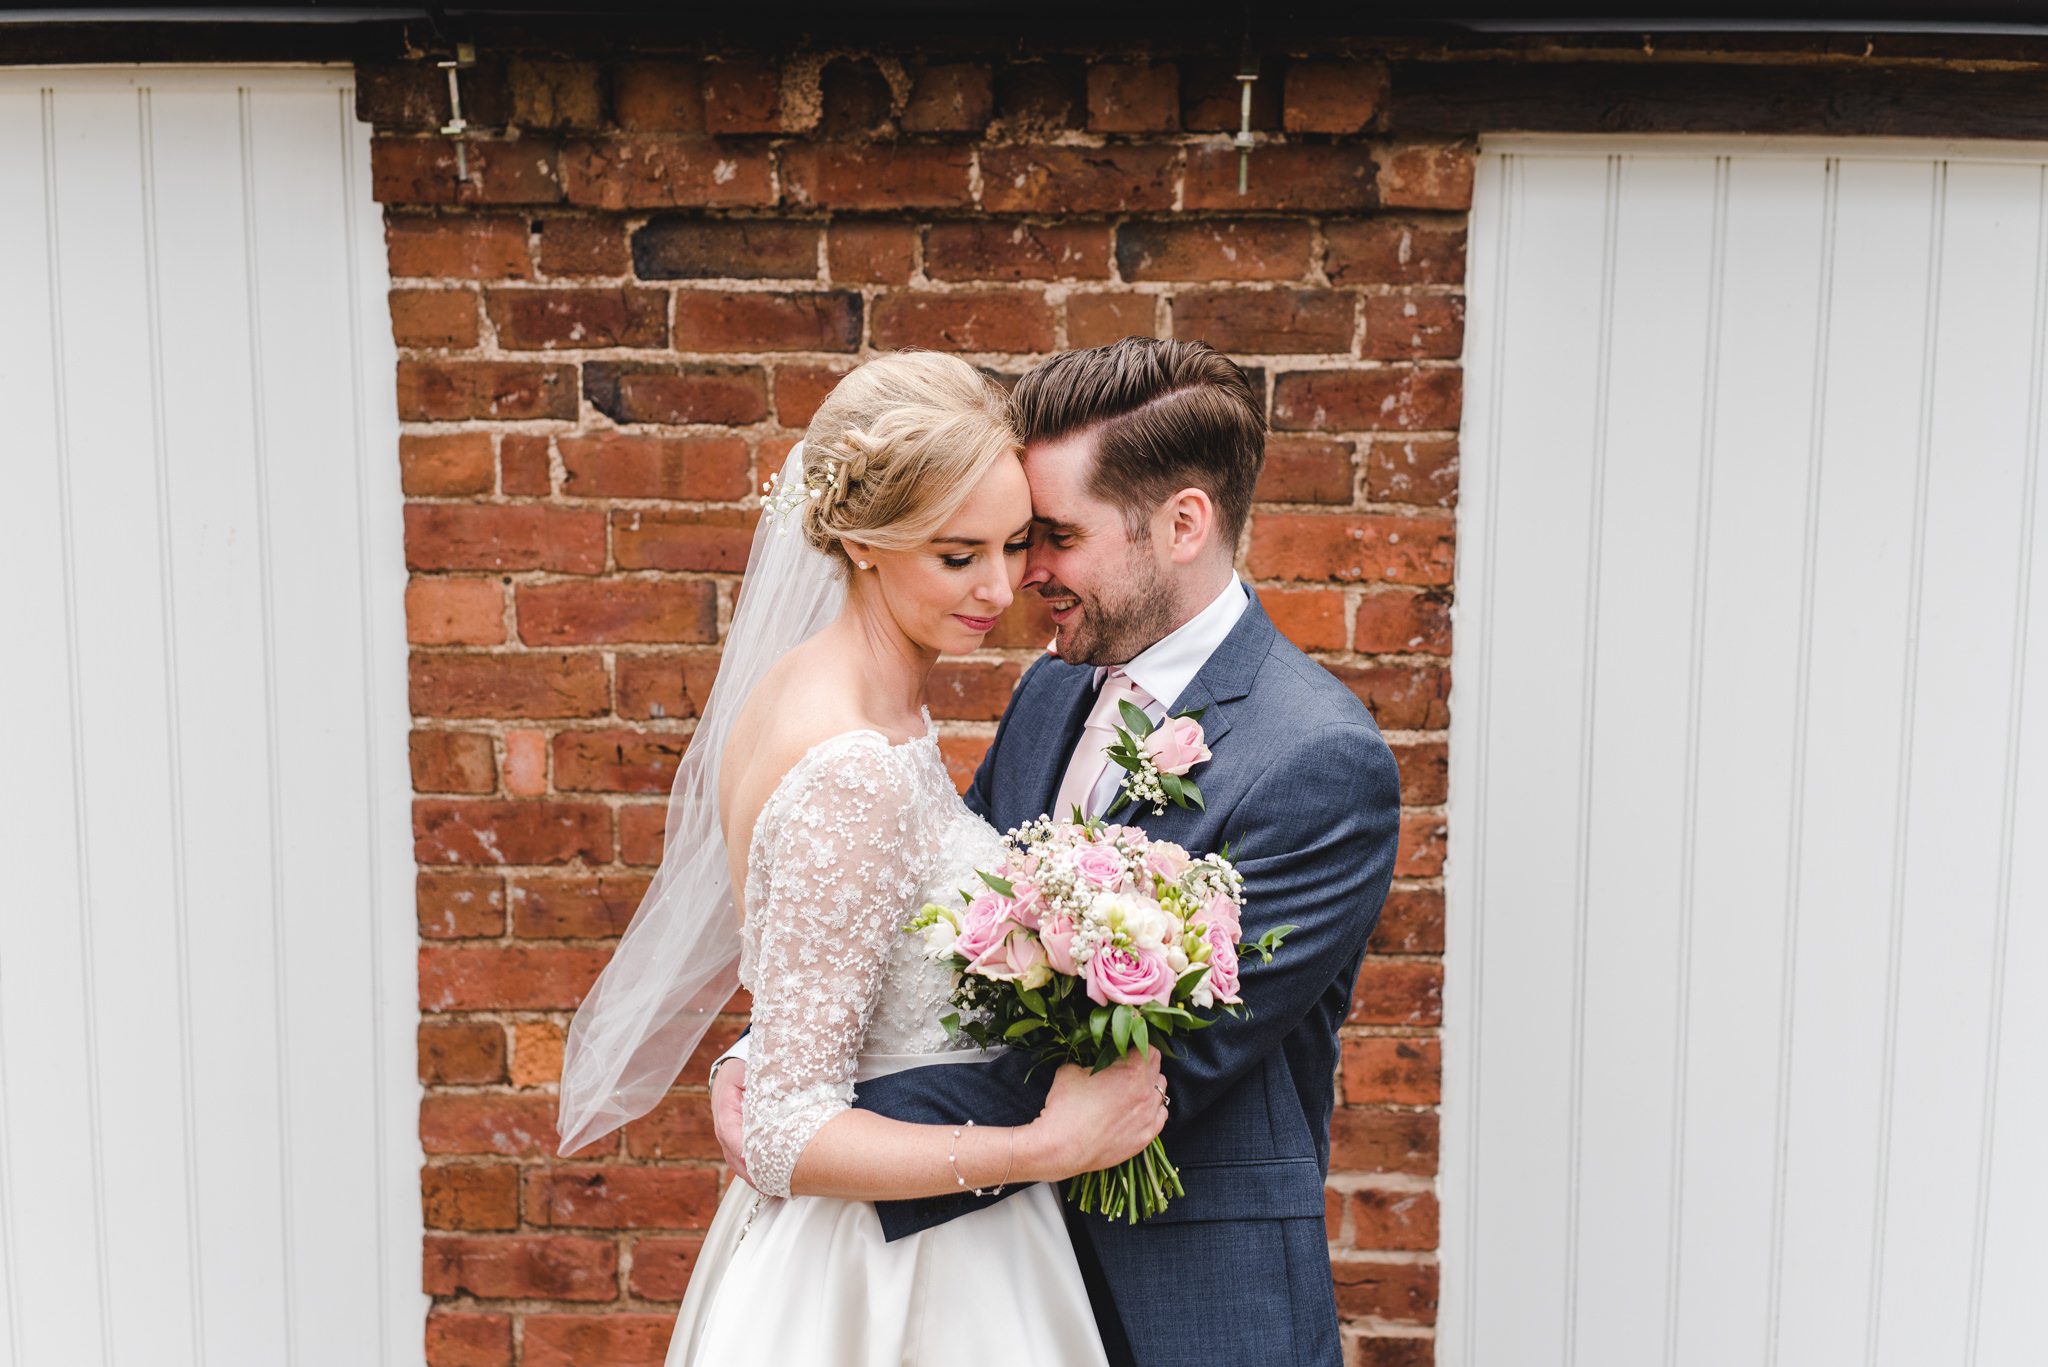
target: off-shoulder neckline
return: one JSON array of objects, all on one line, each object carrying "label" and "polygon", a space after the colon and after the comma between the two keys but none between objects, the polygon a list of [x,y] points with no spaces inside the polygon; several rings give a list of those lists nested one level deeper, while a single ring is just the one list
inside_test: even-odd
[{"label": "off-shoulder neckline", "polygon": [[817,756],[828,748],[854,738],[871,736],[880,740],[887,751],[896,752],[927,745],[936,746],[937,728],[928,706],[920,705],[920,712],[925,724],[925,733],[899,742],[891,740],[887,733],[876,727],[854,728],[825,737],[806,749],[789,767],[773,786],[756,815],[749,831],[745,868],[751,870],[762,824],[791,780]]},{"label": "off-shoulder neckline", "polygon": [[927,705],[920,705],[920,713],[925,724],[925,730],[920,734],[899,742],[891,740],[886,732],[874,727],[857,728],[826,738],[812,748],[817,748],[845,736],[861,734],[873,734],[881,737],[889,749],[900,749],[936,740],[937,732],[936,724]]}]

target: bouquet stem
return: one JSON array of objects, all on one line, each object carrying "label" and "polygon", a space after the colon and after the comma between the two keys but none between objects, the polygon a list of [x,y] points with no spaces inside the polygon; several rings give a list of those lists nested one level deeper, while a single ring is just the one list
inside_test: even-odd
[{"label": "bouquet stem", "polygon": [[1157,1137],[1138,1155],[1112,1168],[1082,1174],[1069,1180],[1065,1192],[1084,1213],[1098,1213],[1111,1220],[1122,1219],[1131,1224],[1165,1210],[1173,1197],[1185,1194],[1179,1175]]}]

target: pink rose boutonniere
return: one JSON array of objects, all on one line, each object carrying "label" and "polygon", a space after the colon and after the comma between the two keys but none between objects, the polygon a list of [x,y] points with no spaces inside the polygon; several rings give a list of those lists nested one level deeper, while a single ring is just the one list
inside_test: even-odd
[{"label": "pink rose boutonniere", "polygon": [[1151,803],[1154,815],[1163,812],[1168,801],[1182,807],[1203,808],[1203,799],[1200,788],[1188,775],[1193,768],[1212,759],[1200,722],[1201,710],[1169,716],[1155,725],[1143,710],[1128,701],[1119,704],[1124,725],[1115,728],[1116,739],[1107,751],[1109,759],[1129,771],[1116,798],[1103,814],[1111,817],[1128,802]]}]

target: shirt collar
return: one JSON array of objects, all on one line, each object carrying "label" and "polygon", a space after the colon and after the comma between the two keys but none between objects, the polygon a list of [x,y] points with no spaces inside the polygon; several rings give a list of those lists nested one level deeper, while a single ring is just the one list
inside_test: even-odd
[{"label": "shirt collar", "polygon": [[[1195,616],[1121,666],[1126,675],[1164,708],[1172,706],[1228,635],[1250,603],[1235,570],[1222,591]],[[1095,667],[1094,684],[1099,689],[1109,667]]]}]

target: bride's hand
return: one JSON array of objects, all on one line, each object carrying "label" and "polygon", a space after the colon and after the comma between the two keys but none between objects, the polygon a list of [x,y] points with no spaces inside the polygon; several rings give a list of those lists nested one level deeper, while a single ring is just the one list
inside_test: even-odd
[{"label": "bride's hand", "polygon": [[742,1181],[749,1181],[742,1150],[741,1107],[745,1089],[745,1060],[735,1058],[719,1068],[710,1088],[710,1100],[716,1140],[728,1167]]},{"label": "bride's hand", "polygon": [[1056,1074],[1041,1115],[1031,1124],[1043,1135],[1049,1160],[1059,1178],[1108,1168],[1140,1153],[1160,1132],[1169,1113],[1157,1049],[1141,1054],[1134,1050],[1098,1074],[1074,1063],[1061,1066]]}]

